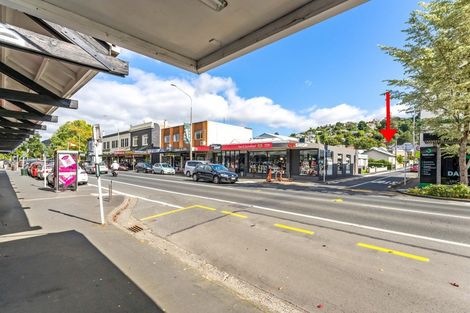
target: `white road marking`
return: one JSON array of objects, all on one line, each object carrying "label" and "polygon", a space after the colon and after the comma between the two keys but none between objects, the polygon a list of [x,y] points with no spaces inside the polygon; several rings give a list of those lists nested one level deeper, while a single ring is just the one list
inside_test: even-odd
[{"label": "white road marking", "polygon": [[58,200],[71,198],[84,197],[89,197],[92,195],[90,194],[86,195],[77,195],[71,196],[53,197],[36,198],[26,199],[20,199],[20,202],[29,201],[33,201],[50,200]]},{"label": "white road marking", "polygon": [[[370,181],[365,182],[350,186],[347,187],[349,188],[353,188],[367,184],[374,183],[382,183],[382,185],[384,181],[384,177],[380,177],[380,178]],[[390,178],[401,178],[400,177],[395,177],[397,176],[393,177],[387,177]]]},{"label": "white road marking", "polygon": [[[166,206],[176,208],[182,208],[182,206],[175,205],[165,202],[151,199],[142,197],[140,196],[134,195],[127,193],[115,190],[116,189],[113,189],[113,193],[129,196],[142,200],[146,201],[160,204]],[[99,186],[92,184],[88,184],[91,186],[97,187]],[[102,188],[102,189],[109,190],[109,188],[103,187]]]},{"label": "white road marking", "polygon": [[[219,202],[238,205],[261,210],[279,213],[289,215],[301,217],[318,220],[326,222],[348,226],[370,230],[413,238],[426,240],[441,243],[468,248],[470,248],[470,244],[452,241],[431,237],[408,233],[386,229],[354,223],[337,220],[311,215],[270,208],[267,207],[237,202],[223,199],[190,194],[179,192],[171,191],[150,187],[115,181],[116,183],[152,190],[167,193],[197,198]],[[171,205],[175,207],[180,207],[182,206]],[[129,194],[127,195],[134,196]]]},{"label": "white road marking", "polygon": [[[434,216],[439,216],[459,219],[470,220],[470,216],[457,215],[453,214],[442,213],[425,211],[419,210],[405,209],[380,205],[366,204],[361,203],[359,204],[351,202],[343,201],[341,206],[350,206],[358,208],[365,207],[375,209],[387,210],[401,212],[419,214]],[[334,199],[322,199],[318,198],[312,199],[312,197],[301,196],[297,196],[298,198],[331,204]],[[207,185],[213,188],[219,188],[227,191],[230,190],[225,187]],[[263,191],[263,194],[268,195],[279,195],[278,193]],[[191,185],[194,186],[194,183],[173,182],[179,184]],[[252,193],[255,191],[247,190],[242,190],[238,190],[245,192]],[[158,179],[146,178],[152,180],[162,180]],[[135,185],[133,186],[146,187],[139,185]],[[145,201],[149,199],[144,198]],[[167,179],[162,181],[168,181]],[[115,182],[120,182],[118,181],[112,181]],[[147,187],[150,188],[155,188],[153,187]]]}]

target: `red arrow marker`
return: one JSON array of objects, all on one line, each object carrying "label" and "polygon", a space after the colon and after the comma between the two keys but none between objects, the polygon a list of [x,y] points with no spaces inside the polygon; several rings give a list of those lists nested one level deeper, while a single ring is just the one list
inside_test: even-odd
[{"label": "red arrow marker", "polygon": [[390,112],[390,92],[386,92],[386,127],[385,129],[381,129],[380,132],[384,137],[387,142],[390,142],[394,136],[397,131],[397,129],[391,129],[390,126],[391,115]]}]

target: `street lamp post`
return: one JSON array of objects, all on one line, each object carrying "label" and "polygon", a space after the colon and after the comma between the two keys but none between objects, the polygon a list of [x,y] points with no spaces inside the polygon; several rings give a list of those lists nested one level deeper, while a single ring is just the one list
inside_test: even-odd
[{"label": "street lamp post", "polygon": [[190,101],[190,125],[189,138],[189,148],[190,160],[194,159],[193,158],[192,155],[192,147],[193,133],[192,128],[193,130],[192,115],[192,97],[186,92],[180,88],[176,85],[172,83],[171,85],[189,97]]}]

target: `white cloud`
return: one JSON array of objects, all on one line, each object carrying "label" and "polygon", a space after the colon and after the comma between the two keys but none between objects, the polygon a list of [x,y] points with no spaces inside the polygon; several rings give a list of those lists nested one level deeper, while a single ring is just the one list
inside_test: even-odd
[{"label": "white cloud", "polygon": [[[130,124],[136,124],[150,120],[161,121],[166,120],[168,125],[174,125],[189,121],[189,98],[170,84],[174,83],[190,95],[193,101],[193,121],[208,120],[221,120],[228,119],[233,123],[245,126],[255,125],[264,125],[271,128],[282,128],[297,131],[303,131],[310,127],[337,122],[367,120],[384,117],[384,109],[369,113],[365,110],[348,104],[340,104],[333,107],[325,108],[314,106],[297,112],[286,108],[267,97],[242,98],[239,94],[235,83],[231,78],[217,77],[206,74],[190,79],[168,79],[132,67],[128,80],[122,82],[101,77],[93,79],[73,97],[79,100],[79,107],[78,111],[61,109],[57,113],[60,117],[60,124],[77,119],[86,119],[90,124],[99,123],[107,133],[128,129]],[[58,125],[49,124],[47,133],[43,134],[46,139],[57,129]],[[392,113],[396,113],[396,108],[392,107]]]}]

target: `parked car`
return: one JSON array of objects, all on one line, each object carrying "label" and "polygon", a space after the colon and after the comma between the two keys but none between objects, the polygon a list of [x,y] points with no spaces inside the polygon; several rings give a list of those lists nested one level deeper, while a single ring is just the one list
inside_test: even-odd
[{"label": "parked car", "polygon": [[25,167],[27,170],[27,172],[29,176],[33,176],[33,170],[36,170],[37,166],[41,163],[37,161],[33,161],[35,162],[26,163]]},{"label": "parked car", "polygon": [[88,175],[85,170],[80,167],[78,169],[78,179],[77,183],[80,185],[81,184],[87,184],[88,182]]},{"label": "parked car", "polygon": [[138,162],[135,166],[135,171],[137,172],[152,173],[153,171],[152,165],[148,163],[144,162]]},{"label": "parked car", "polygon": [[[78,169],[77,184],[79,185],[88,183],[88,175],[84,169],[79,166]],[[53,170],[52,169],[46,177],[47,183],[50,187],[54,187],[55,171]]]},{"label": "parked car", "polygon": [[412,165],[411,165],[409,170],[411,171],[409,172],[419,172],[419,164],[414,164]]},{"label": "parked car", "polygon": [[175,174],[175,170],[170,164],[166,163],[155,163],[152,168],[153,169],[153,173],[158,174],[168,174],[173,175]]},{"label": "parked car", "polygon": [[[96,173],[96,164],[94,163],[85,163],[85,169],[84,167],[85,172],[89,174],[93,174]],[[101,162],[97,165],[99,165],[99,169],[101,174],[107,174],[109,170],[107,166],[106,166],[104,162]]]},{"label": "parked car", "polygon": [[192,177],[195,182],[200,180],[211,181],[216,184],[224,182],[231,183],[235,183],[238,179],[238,175],[230,171],[224,166],[220,164],[199,164],[194,170]]},{"label": "parked car", "polygon": [[194,172],[194,169],[200,164],[209,164],[209,162],[207,161],[194,160],[192,161],[186,161],[184,169],[184,174],[188,177],[192,177]]},{"label": "parked car", "polygon": [[37,178],[43,180],[52,170],[53,172],[54,164],[55,163],[48,163],[50,164],[46,164],[46,168],[45,169],[43,164],[38,165],[38,169]]}]

